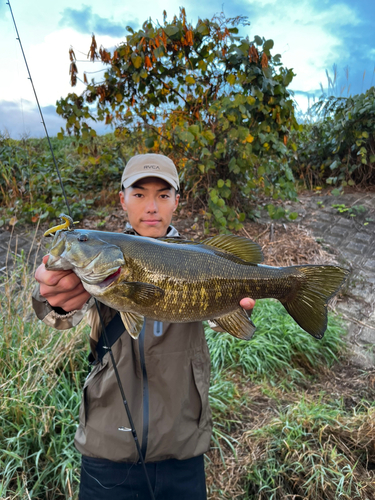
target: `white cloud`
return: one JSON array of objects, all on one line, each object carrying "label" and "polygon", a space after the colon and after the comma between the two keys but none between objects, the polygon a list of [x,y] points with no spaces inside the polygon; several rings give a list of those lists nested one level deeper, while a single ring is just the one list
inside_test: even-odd
[{"label": "white cloud", "polygon": [[[291,85],[292,88],[307,91],[319,88],[319,83],[325,81],[325,70],[331,68],[333,63],[338,62],[341,54],[344,49],[342,40],[335,32],[335,28],[347,25],[357,25],[359,21],[355,12],[346,4],[339,4],[328,6],[323,10],[321,3],[312,2],[308,0],[297,2],[275,2],[272,8],[267,10],[266,15],[262,15],[262,11],[258,12],[250,27],[254,34],[274,39],[275,45],[272,53],[281,53],[283,65],[294,70],[297,74]],[[252,3],[259,4],[258,0]]]}]

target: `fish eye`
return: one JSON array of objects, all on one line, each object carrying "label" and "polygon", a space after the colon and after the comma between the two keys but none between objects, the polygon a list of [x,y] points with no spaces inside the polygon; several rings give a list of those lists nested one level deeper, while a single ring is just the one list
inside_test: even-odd
[{"label": "fish eye", "polygon": [[79,240],[77,241],[87,241],[88,239],[88,235],[86,234],[80,234],[77,239]]}]

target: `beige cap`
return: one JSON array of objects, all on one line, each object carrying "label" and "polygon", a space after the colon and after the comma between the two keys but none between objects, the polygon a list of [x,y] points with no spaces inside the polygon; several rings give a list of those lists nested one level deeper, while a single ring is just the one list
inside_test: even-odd
[{"label": "beige cap", "polygon": [[172,160],[163,155],[150,153],[151,154],[142,154],[134,156],[127,163],[122,175],[121,184],[124,189],[130,186],[140,179],[148,177],[156,177],[164,180],[177,190],[179,189],[179,180],[176,168]]}]

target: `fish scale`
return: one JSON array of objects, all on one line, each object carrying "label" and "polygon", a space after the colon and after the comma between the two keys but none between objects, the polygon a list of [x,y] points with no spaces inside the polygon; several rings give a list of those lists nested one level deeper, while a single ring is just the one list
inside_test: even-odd
[{"label": "fish scale", "polygon": [[188,322],[211,319],[226,331],[239,338],[250,339],[256,327],[238,304],[243,297],[251,297],[255,299],[272,298],[280,300],[288,312],[302,328],[317,338],[322,338],[327,325],[327,305],[330,298],[337,293],[348,275],[348,271],[338,266],[326,265],[310,265],[283,267],[264,266],[260,264],[263,258],[260,246],[246,238],[233,235],[214,236],[199,243],[172,239],[158,239],[108,232],[75,229],[58,231],[55,236],[47,263],[47,269],[72,269],[80,278],[85,289],[100,301],[119,311],[129,333],[136,339],[145,317],[164,322]]}]

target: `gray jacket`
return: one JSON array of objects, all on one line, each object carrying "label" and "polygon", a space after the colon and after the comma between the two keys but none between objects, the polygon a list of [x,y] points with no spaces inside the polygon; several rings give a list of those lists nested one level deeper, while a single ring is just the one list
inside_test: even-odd
[{"label": "gray jacket", "polygon": [[[208,397],[210,372],[210,358],[201,322],[164,324],[146,319],[144,327],[138,340],[133,340],[125,331],[112,347],[113,352],[137,432],[141,448],[147,461],[157,461],[170,458],[185,459],[200,455],[209,449],[212,426]],[[132,434],[127,429],[129,424],[109,355],[105,354],[102,362],[94,365],[84,384],[78,427],[75,438],[75,446],[84,455],[118,461],[135,461],[138,457]],[[40,294],[38,285],[33,293],[33,305],[37,316],[47,324],[61,330],[77,325],[85,315],[91,327],[90,344],[92,354],[96,356],[95,348],[101,333],[98,315],[92,297],[81,310],[63,314],[56,312]],[[100,303],[101,313],[106,325],[118,312]],[[167,236],[180,237],[175,228],[170,227]],[[132,228],[128,225],[125,232],[134,234]]]}]

